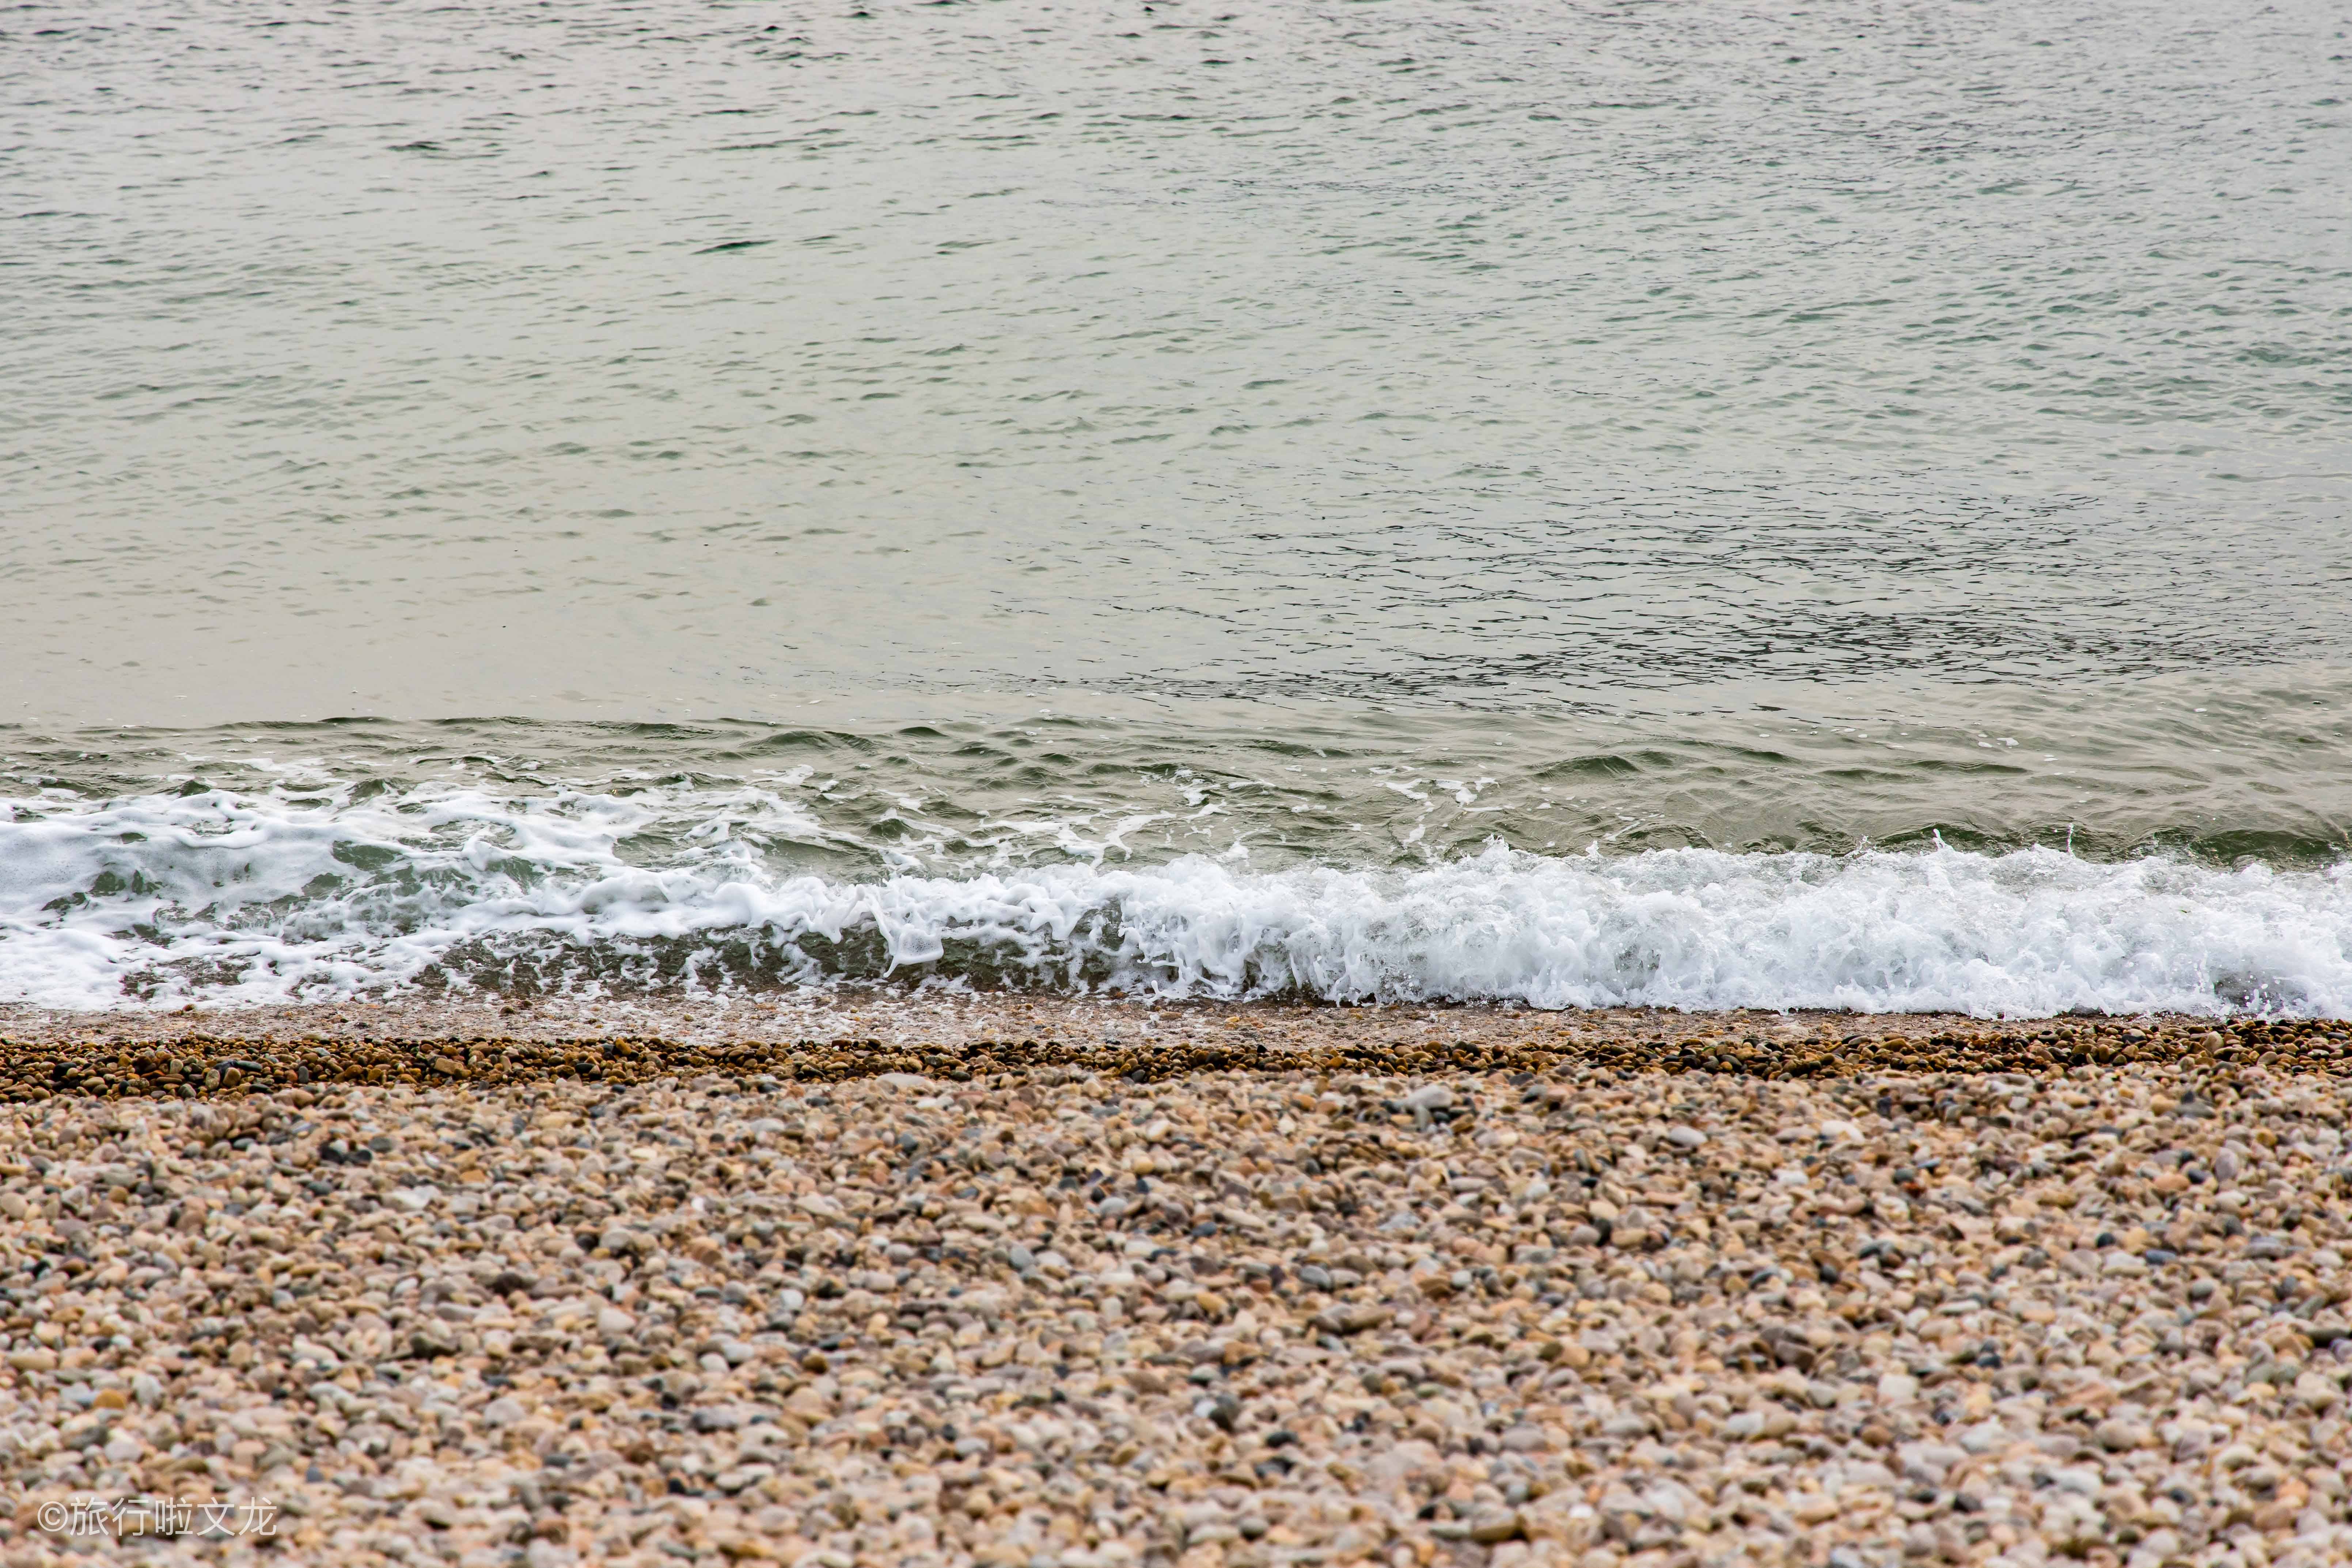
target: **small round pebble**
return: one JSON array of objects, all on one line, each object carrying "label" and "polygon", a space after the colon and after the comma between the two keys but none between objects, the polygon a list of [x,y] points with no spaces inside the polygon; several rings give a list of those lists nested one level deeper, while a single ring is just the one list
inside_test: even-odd
[{"label": "small round pebble", "polygon": [[[1456,1031],[1351,1009],[1164,1010],[998,1007],[983,1032],[916,1031],[875,1007],[830,1037],[631,1033],[625,1044],[448,1035],[413,1042],[257,1032],[157,1048],[53,1039],[13,1058],[19,1094],[0,1110],[0,1557],[67,1556],[41,1505],[79,1496],[267,1496],[289,1561],[507,1565],[740,1561],[849,1565],[1488,1564],[1495,1568],[1958,1563],[2325,1563],[2348,1562],[2347,1088],[2335,1025],[2220,1031],[2199,1020],[1879,1027],[1867,1041],[1727,1017],[1465,1016]],[[216,1548],[184,1539],[146,1550],[190,1563]]]}]

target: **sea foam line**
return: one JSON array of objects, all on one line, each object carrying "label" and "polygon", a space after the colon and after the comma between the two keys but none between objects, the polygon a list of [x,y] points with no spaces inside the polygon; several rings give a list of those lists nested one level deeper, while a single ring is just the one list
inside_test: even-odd
[{"label": "sea foam line", "polygon": [[[1992,855],[1948,848],[1840,856],[1685,849],[1559,857],[1504,848],[1402,870],[1305,867],[1271,872],[1196,855],[1156,866],[1069,864],[844,882],[778,868],[751,834],[682,830],[676,803],[589,795],[521,803],[453,790],[399,803],[292,804],[266,797],[154,796],[77,805],[47,801],[0,826],[0,998],[60,1007],[121,1007],[202,997],[257,1003],[411,985],[428,976],[492,984],[519,954],[557,981],[595,987],[650,972],[627,961],[658,944],[710,950],[687,965],[705,984],[824,983],[865,975],[1181,997],[1308,996],[1334,1000],[1517,1000],[1536,1006],[1814,1007],[2042,1016],[2070,1010],[2352,1014],[2352,869],[2220,868],[2161,858],[2101,864],[2041,847]],[[816,830],[772,799],[728,805],[765,815],[774,836],[806,838]],[[623,854],[657,824],[664,850],[646,865]]]}]

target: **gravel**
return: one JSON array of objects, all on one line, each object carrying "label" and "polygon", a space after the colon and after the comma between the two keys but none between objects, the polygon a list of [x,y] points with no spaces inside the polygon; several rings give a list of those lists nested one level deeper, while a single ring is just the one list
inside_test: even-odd
[{"label": "gravel", "polygon": [[[0,1126],[0,1458],[13,1503],[9,1562],[63,1549],[41,1506],[89,1495],[268,1496],[281,1555],[354,1563],[760,1561],[851,1563],[1892,1564],[1899,1562],[2346,1563],[2347,1118],[2339,1025],[2221,1029],[2190,1020],[1947,1029],[1860,1041],[1740,1017],[1589,1024],[1521,1015],[1397,1039],[1389,1016],[1265,1010],[1183,1016],[1154,1044],[1111,1006],[1061,1011],[1090,1034],[780,1041],[355,1040],[278,1030],[84,1046],[60,1032],[14,1051]],[[221,1550],[184,1538],[149,1548],[165,1560]]]}]

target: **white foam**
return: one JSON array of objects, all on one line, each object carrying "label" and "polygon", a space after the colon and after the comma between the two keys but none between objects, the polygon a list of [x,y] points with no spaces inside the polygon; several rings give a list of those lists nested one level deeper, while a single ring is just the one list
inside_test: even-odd
[{"label": "white foam", "polygon": [[[985,936],[1066,973],[1084,960],[1116,983],[1157,993],[1225,997],[1290,991],[1332,999],[1517,999],[1538,1006],[1812,1007],[2044,1016],[2070,1009],[2343,1014],[2352,1004],[2352,875],[2210,869],[2159,858],[2102,866],[2042,848],[1993,857],[1950,849],[1839,858],[1669,850],[1617,858],[1539,856],[1496,848],[1470,858],[1403,874],[1309,870],[1255,876],[1197,857],[1146,871],[1057,868],[1017,878],[894,880],[865,894],[893,952],[908,963],[936,956],[944,935]],[[1115,939],[1083,934],[1116,915]]]},{"label": "white foam", "polygon": [[924,977],[979,951],[998,969],[1056,988],[1228,998],[1278,993],[1350,1000],[1517,999],[1537,1006],[1832,1007],[2042,1016],[2068,1010],[2352,1014],[2352,870],[2221,869],[2158,858],[2103,865],[2039,847],[1993,856],[1948,848],[1842,857],[1680,850],[1557,858],[1500,848],[1412,870],[1250,869],[1234,860],[1191,856],[1153,867],[1076,864],[845,882],[777,868],[771,850],[830,837],[778,795],[560,792],[520,801],[451,784],[357,802],[348,793],[19,801],[0,829],[0,998],[67,1007],[118,1007],[201,997],[254,1002],[400,986],[470,953],[625,952],[658,940],[710,945],[751,937],[784,955],[783,973],[809,983],[831,978],[823,946],[865,936],[896,973]]}]

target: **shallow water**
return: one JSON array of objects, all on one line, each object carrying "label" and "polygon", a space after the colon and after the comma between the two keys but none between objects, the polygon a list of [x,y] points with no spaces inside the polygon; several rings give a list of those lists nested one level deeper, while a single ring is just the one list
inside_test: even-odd
[{"label": "shallow water", "polygon": [[[2345,827],[2352,254],[2336,197],[2352,158],[2341,18],[2312,4],[2215,10],[1881,5],[1777,18],[1663,7],[862,5],[341,6],[279,14],[205,1],[25,6],[0,29],[0,249],[12,325],[0,338],[0,605],[12,658],[0,662],[0,994],[65,1002],[512,976],[483,942],[573,943],[572,974],[617,975],[625,940],[724,949],[730,984],[937,963],[988,877],[1159,877],[1150,888],[1061,885],[1045,904],[1176,919],[1163,947],[1086,958],[1051,919],[967,966],[979,978],[1074,984],[1799,1005],[2341,1009]],[[1503,845],[1551,911],[1603,920],[1588,850],[1631,889],[1682,887],[1693,850],[1730,856],[1714,886],[1799,894],[1810,877],[2045,883],[2089,947],[2000,948],[2008,903],[1861,921],[1826,968],[1814,926],[1759,936],[1732,890],[1663,913],[1607,963],[1484,901]],[[1281,903],[1267,954],[1337,896],[1314,879],[1363,875],[1381,913],[1309,981],[1208,933],[1233,898]],[[1390,939],[1427,877],[1452,878],[1515,961]],[[619,868],[688,879],[646,904],[602,926],[570,908]],[[812,957],[793,921],[853,905],[875,934]],[[872,912],[925,888],[902,952]]]}]

